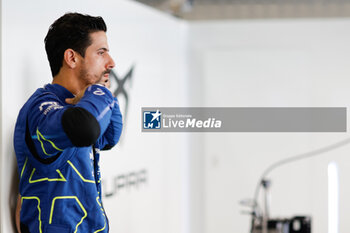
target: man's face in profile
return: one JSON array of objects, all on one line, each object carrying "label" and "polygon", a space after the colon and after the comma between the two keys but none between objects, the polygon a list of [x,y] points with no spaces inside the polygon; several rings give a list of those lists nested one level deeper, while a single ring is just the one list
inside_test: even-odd
[{"label": "man's face in profile", "polygon": [[115,64],[109,53],[109,46],[108,46],[106,33],[103,31],[96,32],[90,33],[91,45],[87,47],[85,52],[85,56],[82,60],[81,66],[80,73],[79,77],[86,82],[86,85],[89,85],[97,83],[102,83],[108,82],[109,78],[109,73],[111,69],[115,66]]}]

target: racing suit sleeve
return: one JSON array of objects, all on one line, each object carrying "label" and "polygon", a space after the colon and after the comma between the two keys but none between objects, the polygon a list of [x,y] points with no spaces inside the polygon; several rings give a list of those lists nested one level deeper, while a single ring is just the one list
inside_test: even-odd
[{"label": "racing suit sleeve", "polygon": [[122,119],[122,115],[120,111],[119,103],[117,99],[118,98],[114,98],[114,105],[112,110],[112,114],[110,120],[110,122],[105,132],[98,140],[95,146],[97,148],[101,150],[108,150],[110,149],[118,143],[122,130],[123,124]]},{"label": "racing suit sleeve", "polygon": [[109,125],[114,103],[114,98],[108,89],[99,85],[92,85],[86,89],[85,93],[77,105],[68,105],[62,101],[52,93],[45,93],[37,98],[32,106],[32,110],[28,115],[28,126],[30,135],[38,155],[42,159],[48,159],[59,154],[65,149],[71,147],[79,147],[90,146],[95,143],[98,138],[103,135]]}]

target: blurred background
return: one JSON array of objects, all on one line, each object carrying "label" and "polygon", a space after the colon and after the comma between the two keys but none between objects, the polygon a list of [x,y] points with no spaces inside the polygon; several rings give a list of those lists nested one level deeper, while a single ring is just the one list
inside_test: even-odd
[{"label": "blurred background", "polygon": [[349,16],[350,5],[349,1],[343,0],[260,0],[137,0],[137,1],[180,18],[187,20],[221,20],[244,19],[257,19],[280,18],[296,18],[335,17],[345,17]]},{"label": "blurred background", "polygon": [[[52,80],[44,46],[44,38],[50,25],[66,12],[77,12],[102,16],[107,22],[109,46],[116,65],[111,79],[113,91],[121,84],[125,94],[118,95],[124,116],[125,125],[120,144],[101,156],[101,170],[103,179],[104,205],[110,221],[111,232],[136,233],[248,233],[251,228],[251,207],[239,204],[243,199],[246,204],[251,203],[263,172],[272,164],[283,159],[335,145],[332,149],[309,158],[289,163],[274,169],[266,177],[269,181],[269,214],[271,219],[290,219],[298,215],[311,217],[311,232],[320,233],[350,232],[347,218],[350,212],[350,157],[349,133],[142,133],[141,107],[347,107],[350,99],[350,3],[345,0],[163,0],[140,1],[122,0],[47,1],[1,0],[1,46],[0,159],[0,225],[1,233],[15,233],[13,217],[18,181],[13,144],[13,129],[19,110],[33,92]],[[264,191],[262,188],[258,200],[260,208],[264,207]]]}]

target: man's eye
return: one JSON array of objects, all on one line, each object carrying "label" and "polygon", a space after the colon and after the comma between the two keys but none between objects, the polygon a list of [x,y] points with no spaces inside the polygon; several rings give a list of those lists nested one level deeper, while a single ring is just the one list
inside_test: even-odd
[{"label": "man's eye", "polygon": [[104,53],[104,51],[102,51],[97,53],[100,55],[103,55]]}]

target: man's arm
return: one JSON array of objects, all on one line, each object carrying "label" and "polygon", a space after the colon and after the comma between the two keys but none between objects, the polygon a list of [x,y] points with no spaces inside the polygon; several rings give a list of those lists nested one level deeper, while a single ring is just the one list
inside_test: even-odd
[{"label": "man's arm", "polygon": [[120,138],[120,136],[122,132],[123,125],[122,118],[122,113],[121,115],[119,104],[117,99],[115,97],[115,104],[112,110],[112,115],[110,119],[110,123],[107,128],[105,132],[98,140],[96,144],[96,147],[102,150],[106,150],[110,149],[117,144]]},{"label": "man's arm", "polygon": [[75,105],[65,105],[53,95],[47,96],[43,96],[37,99],[33,106],[33,111],[29,112],[28,121],[30,135],[35,144],[35,148],[41,159],[47,159],[58,154],[68,147],[80,147],[89,146],[95,143],[98,138],[105,132],[110,122],[114,99],[112,95],[108,89],[102,86],[97,85],[93,85],[88,87],[78,103]]}]

